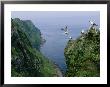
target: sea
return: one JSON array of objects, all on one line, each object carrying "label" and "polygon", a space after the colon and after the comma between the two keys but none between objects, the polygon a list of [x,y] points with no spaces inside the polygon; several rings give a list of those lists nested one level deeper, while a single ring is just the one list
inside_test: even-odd
[{"label": "sea", "polygon": [[[40,30],[42,34],[43,39],[44,39],[47,41],[42,45],[40,50],[42,54],[46,56],[46,57],[54,62],[56,63],[54,64],[57,64],[61,70],[61,71],[65,73],[67,68],[66,63],[64,52],[64,50],[69,40],[70,40],[69,37],[72,37],[73,41],[74,40],[81,35],[81,32],[82,28],[77,25],[78,26],[68,26],[68,29],[69,35],[67,35],[64,33],[65,32],[61,30],[61,28],[65,28],[65,26],[60,27],[58,26],[54,26],[48,25],[50,26],[45,26],[40,29]],[[84,30],[86,31],[88,29],[86,26]]]}]

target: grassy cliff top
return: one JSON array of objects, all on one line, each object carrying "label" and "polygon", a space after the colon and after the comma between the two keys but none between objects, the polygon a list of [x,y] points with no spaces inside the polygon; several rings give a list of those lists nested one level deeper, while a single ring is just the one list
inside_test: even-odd
[{"label": "grassy cliff top", "polygon": [[67,71],[66,76],[80,77],[84,77],[88,76],[89,77],[93,77],[100,76],[100,31],[98,29],[94,29],[92,28],[90,29],[83,34],[82,34],[75,40],[69,40],[65,49],[65,53],[63,54],[65,54],[67,67],[68,68]]}]

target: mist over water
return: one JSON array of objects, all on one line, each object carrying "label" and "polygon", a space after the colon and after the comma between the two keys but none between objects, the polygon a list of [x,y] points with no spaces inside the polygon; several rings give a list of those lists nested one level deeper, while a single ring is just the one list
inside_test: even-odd
[{"label": "mist over water", "polygon": [[87,30],[88,29],[90,25],[89,20],[93,20],[97,24],[100,26],[100,12],[96,11],[76,11],[78,12],[72,11],[60,11],[62,12],[54,11],[56,12],[50,11],[32,11],[13,11],[11,14],[12,18],[20,18],[22,20],[31,20],[35,25],[41,31],[42,35],[42,36],[46,41],[42,47],[41,47],[40,51],[48,58],[54,62],[59,66],[61,70],[66,71],[66,64],[64,54],[64,50],[66,46],[69,39],[65,35],[63,31],[61,31],[61,28],[65,28],[63,27],[68,26],[69,31],[69,35],[74,39],[75,39],[79,36],[82,29],[85,30]]}]

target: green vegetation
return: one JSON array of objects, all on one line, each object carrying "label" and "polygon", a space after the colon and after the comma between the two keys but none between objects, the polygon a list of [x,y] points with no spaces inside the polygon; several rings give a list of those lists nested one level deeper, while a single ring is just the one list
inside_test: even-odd
[{"label": "green vegetation", "polygon": [[[11,76],[14,77],[49,77],[58,76],[62,76],[62,74],[58,68],[53,62],[49,60],[44,56],[43,56],[39,50],[40,50],[40,46],[43,42],[42,41],[41,33],[39,29],[35,27],[33,23],[29,20],[21,20],[18,18],[14,18],[16,19],[11,19]],[[96,77],[100,76],[100,32],[98,29],[94,29],[92,28],[90,29],[75,40],[69,40],[65,49],[65,52],[64,52],[66,60],[67,67],[67,71],[65,75],[67,77]]]},{"label": "green vegetation", "polygon": [[20,18],[14,18],[16,19],[11,19],[11,76],[16,77],[43,77],[47,76],[45,77],[54,76],[58,76],[57,70],[55,65],[49,60],[42,55],[39,50],[41,42],[42,41],[41,34],[38,28],[36,28],[30,20],[28,20],[24,21],[19,19]]},{"label": "green vegetation", "polygon": [[91,29],[87,31],[87,32],[83,34],[75,40],[69,40],[69,41],[65,49],[65,52],[64,52],[66,59],[67,69],[68,67],[66,74],[67,77],[96,77],[100,76],[100,31],[97,29],[95,29],[91,28]]},{"label": "green vegetation", "polygon": [[[14,25],[16,23],[18,28],[19,25],[19,30],[23,32],[25,32],[25,33],[27,37],[30,41],[33,47],[37,49],[38,51],[40,47],[41,42],[42,43],[41,39],[42,41],[41,36],[41,34],[40,30],[36,27],[35,26],[30,20],[23,20],[23,21],[18,18],[15,18],[13,21]],[[16,27],[15,25],[14,27]]]}]

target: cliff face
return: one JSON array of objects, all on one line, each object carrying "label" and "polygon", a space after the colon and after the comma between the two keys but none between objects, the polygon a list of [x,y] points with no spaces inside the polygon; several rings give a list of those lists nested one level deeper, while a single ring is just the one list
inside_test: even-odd
[{"label": "cliff face", "polygon": [[40,76],[38,77],[43,76],[57,76],[58,74],[53,63],[46,58],[41,54],[39,50],[41,42],[41,34],[39,29],[35,27],[31,21],[29,20],[24,21],[19,19],[20,18],[14,18],[16,19],[11,19],[11,76],[18,77],[31,77]]},{"label": "cliff face", "polygon": [[66,59],[67,69],[66,76],[81,77],[95,77],[100,76],[100,32],[97,28],[96,30],[91,28],[91,29],[87,31],[87,32],[83,34],[75,40],[69,40],[64,52]]},{"label": "cliff face", "polygon": [[13,18],[13,23],[17,25],[18,26],[13,26],[18,28],[19,26],[19,31],[20,29],[23,33],[24,31],[27,37],[30,41],[33,47],[37,49],[38,50],[39,50],[41,42],[41,34],[40,30],[36,27],[35,26],[30,20],[20,20],[19,18],[15,18],[14,20]]}]

